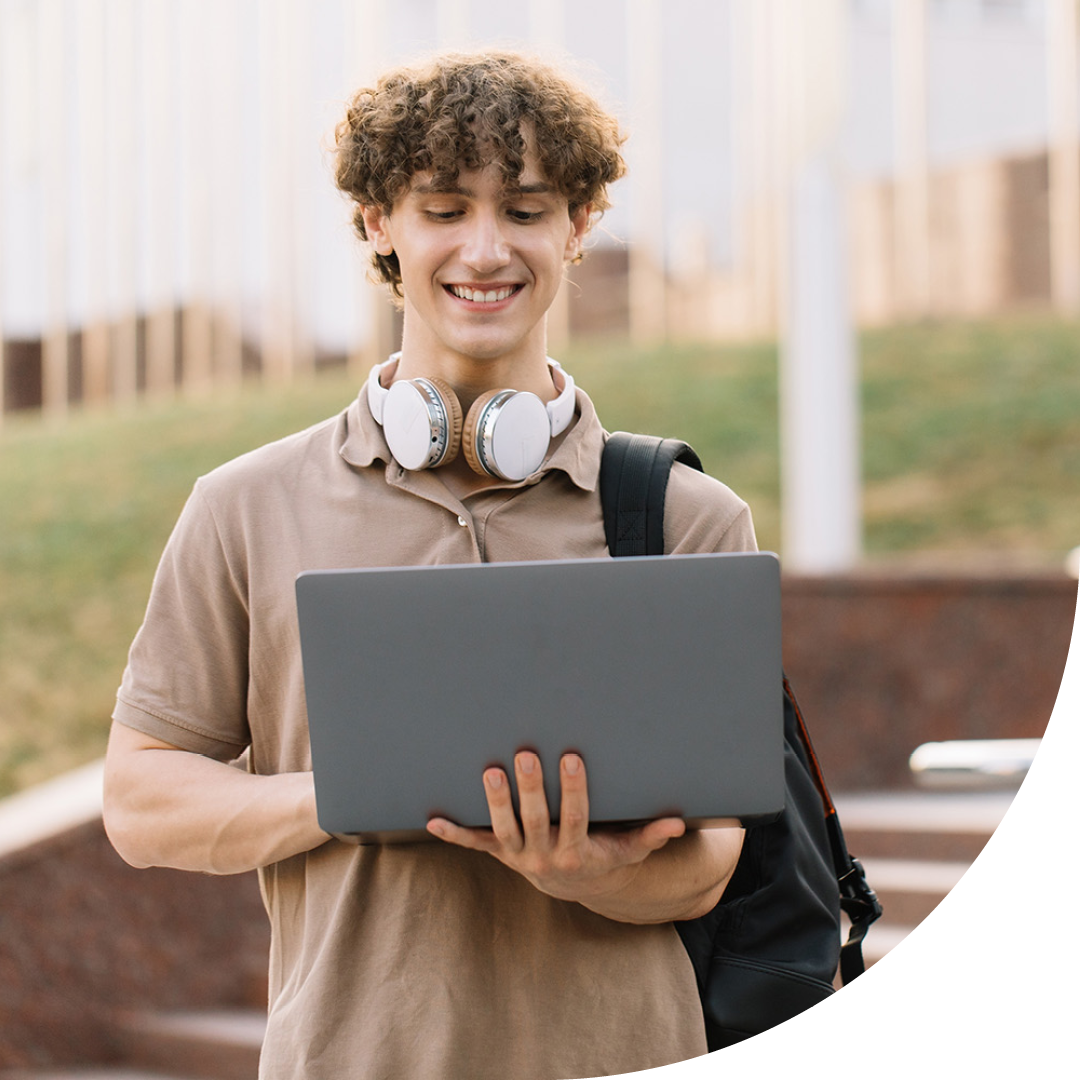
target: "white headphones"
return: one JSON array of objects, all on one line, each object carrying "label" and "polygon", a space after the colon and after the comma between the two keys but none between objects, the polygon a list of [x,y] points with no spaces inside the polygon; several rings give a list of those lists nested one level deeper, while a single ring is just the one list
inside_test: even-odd
[{"label": "white headphones", "polygon": [[531,392],[506,389],[488,391],[477,399],[463,419],[461,407],[452,389],[440,379],[418,378],[393,382],[389,388],[382,386],[382,374],[395,371],[401,353],[372,368],[367,384],[367,399],[372,416],[383,428],[390,451],[401,466],[411,471],[437,467],[453,460],[462,448],[469,466],[478,474],[510,481],[524,480],[541,466],[552,439],[568,427],[574,415],[576,399],[573,379],[553,360],[547,359],[558,396],[547,405]]}]

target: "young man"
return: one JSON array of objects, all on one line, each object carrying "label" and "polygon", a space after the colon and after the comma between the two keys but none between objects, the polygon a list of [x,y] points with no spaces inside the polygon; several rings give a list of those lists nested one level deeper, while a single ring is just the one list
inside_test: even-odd
[{"label": "young man", "polygon": [[[741,830],[687,831],[679,819],[659,820],[629,832],[588,830],[587,769],[575,754],[553,763],[522,752],[510,778],[497,768],[482,773],[493,829],[472,830],[434,819],[431,844],[359,846],[326,836],[316,822],[293,586],[299,571],[322,568],[603,556],[606,551],[597,483],[604,432],[589,400],[546,355],[545,315],[622,167],[618,126],[576,85],[551,69],[514,55],[443,56],[426,65],[391,73],[355,96],[337,133],[337,183],[354,200],[357,231],[371,246],[377,271],[403,301],[404,325],[401,353],[376,369],[356,400],[338,417],[229,463],[198,481],[162,559],[120,691],[107,758],[106,824],[116,848],[130,862],[228,874],[257,868],[272,928],[269,1020],[260,1073],[275,1080],[362,1077],[536,1078],[595,1076],[655,1067],[706,1052],[694,972],[672,924],[714,906],[739,858]],[[668,489],[666,533],[670,552],[753,549],[754,534],[746,505],[716,481],[679,466]],[[542,789],[542,769],[560,770],[560,824],[553,827]],[[504,418],[517,437],[509,453],[493,433]],[[419,451],[408,437],[418,421],[424,432]],[[227,764],[248,749],[248,772]]]}]

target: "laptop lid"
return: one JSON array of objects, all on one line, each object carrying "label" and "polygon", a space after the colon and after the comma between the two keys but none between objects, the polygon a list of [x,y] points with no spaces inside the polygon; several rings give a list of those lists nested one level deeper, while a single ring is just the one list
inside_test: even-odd
[{"label": "laptop lid", "polygon": [[496,763],[511,771],[514,752],[528,747],[540,755],[552,815],[559,809],[558,760],[568,749],[582,754],[588,778],[591,821],[595,823],[629,823],[671,815],[683,816],[693,828],[773,817],[784,806],[779,563],[769,552],[304,572],[296,587],[318,816],[322,829],[372,842],[429,838],[423,826],[438,815],[468,826],[490,826],[481,772]]}]

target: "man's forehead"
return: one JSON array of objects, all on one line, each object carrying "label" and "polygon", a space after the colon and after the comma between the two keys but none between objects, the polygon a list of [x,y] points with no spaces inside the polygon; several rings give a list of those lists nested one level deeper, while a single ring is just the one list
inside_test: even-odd
[{"label": "man's forehead", "polygon": [[422,194],[442,193],[471,195],[491,183],[493,178],[497,178],[497,187],[505,195],[554,193],[555,187],[547,178],[545,171],[533,151],[527,148],[521,171],[516,177],[505,178],[500,160],[489,160],[480,168],[469,167],[459,162],[456,172],[426,170],[414,174],[407,190],[409,194]]}]

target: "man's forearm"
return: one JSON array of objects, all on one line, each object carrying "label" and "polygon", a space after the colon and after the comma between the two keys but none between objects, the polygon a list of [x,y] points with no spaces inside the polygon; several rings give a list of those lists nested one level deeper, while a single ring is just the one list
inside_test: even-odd
[{"label": "man's forearm", "polygon": [[258,777],[200,755],[177,749],[115,723],[106,760],[104,811],[106,829],[115,848],[126,861],[137,867],[161,866],[219,874],[241,873],[314,848],[329,839],[317,824],[313,781],[310,772]]},{"label": "man's forearm", "polygon": [[744,832],[736,827],[692,831],[671,840],[633,868],[625,883],[611,891],[579,901],[592,911],[617,921],[645,924],[695,918],[711,910],[719,900],[736,867],[741,850]]}]

